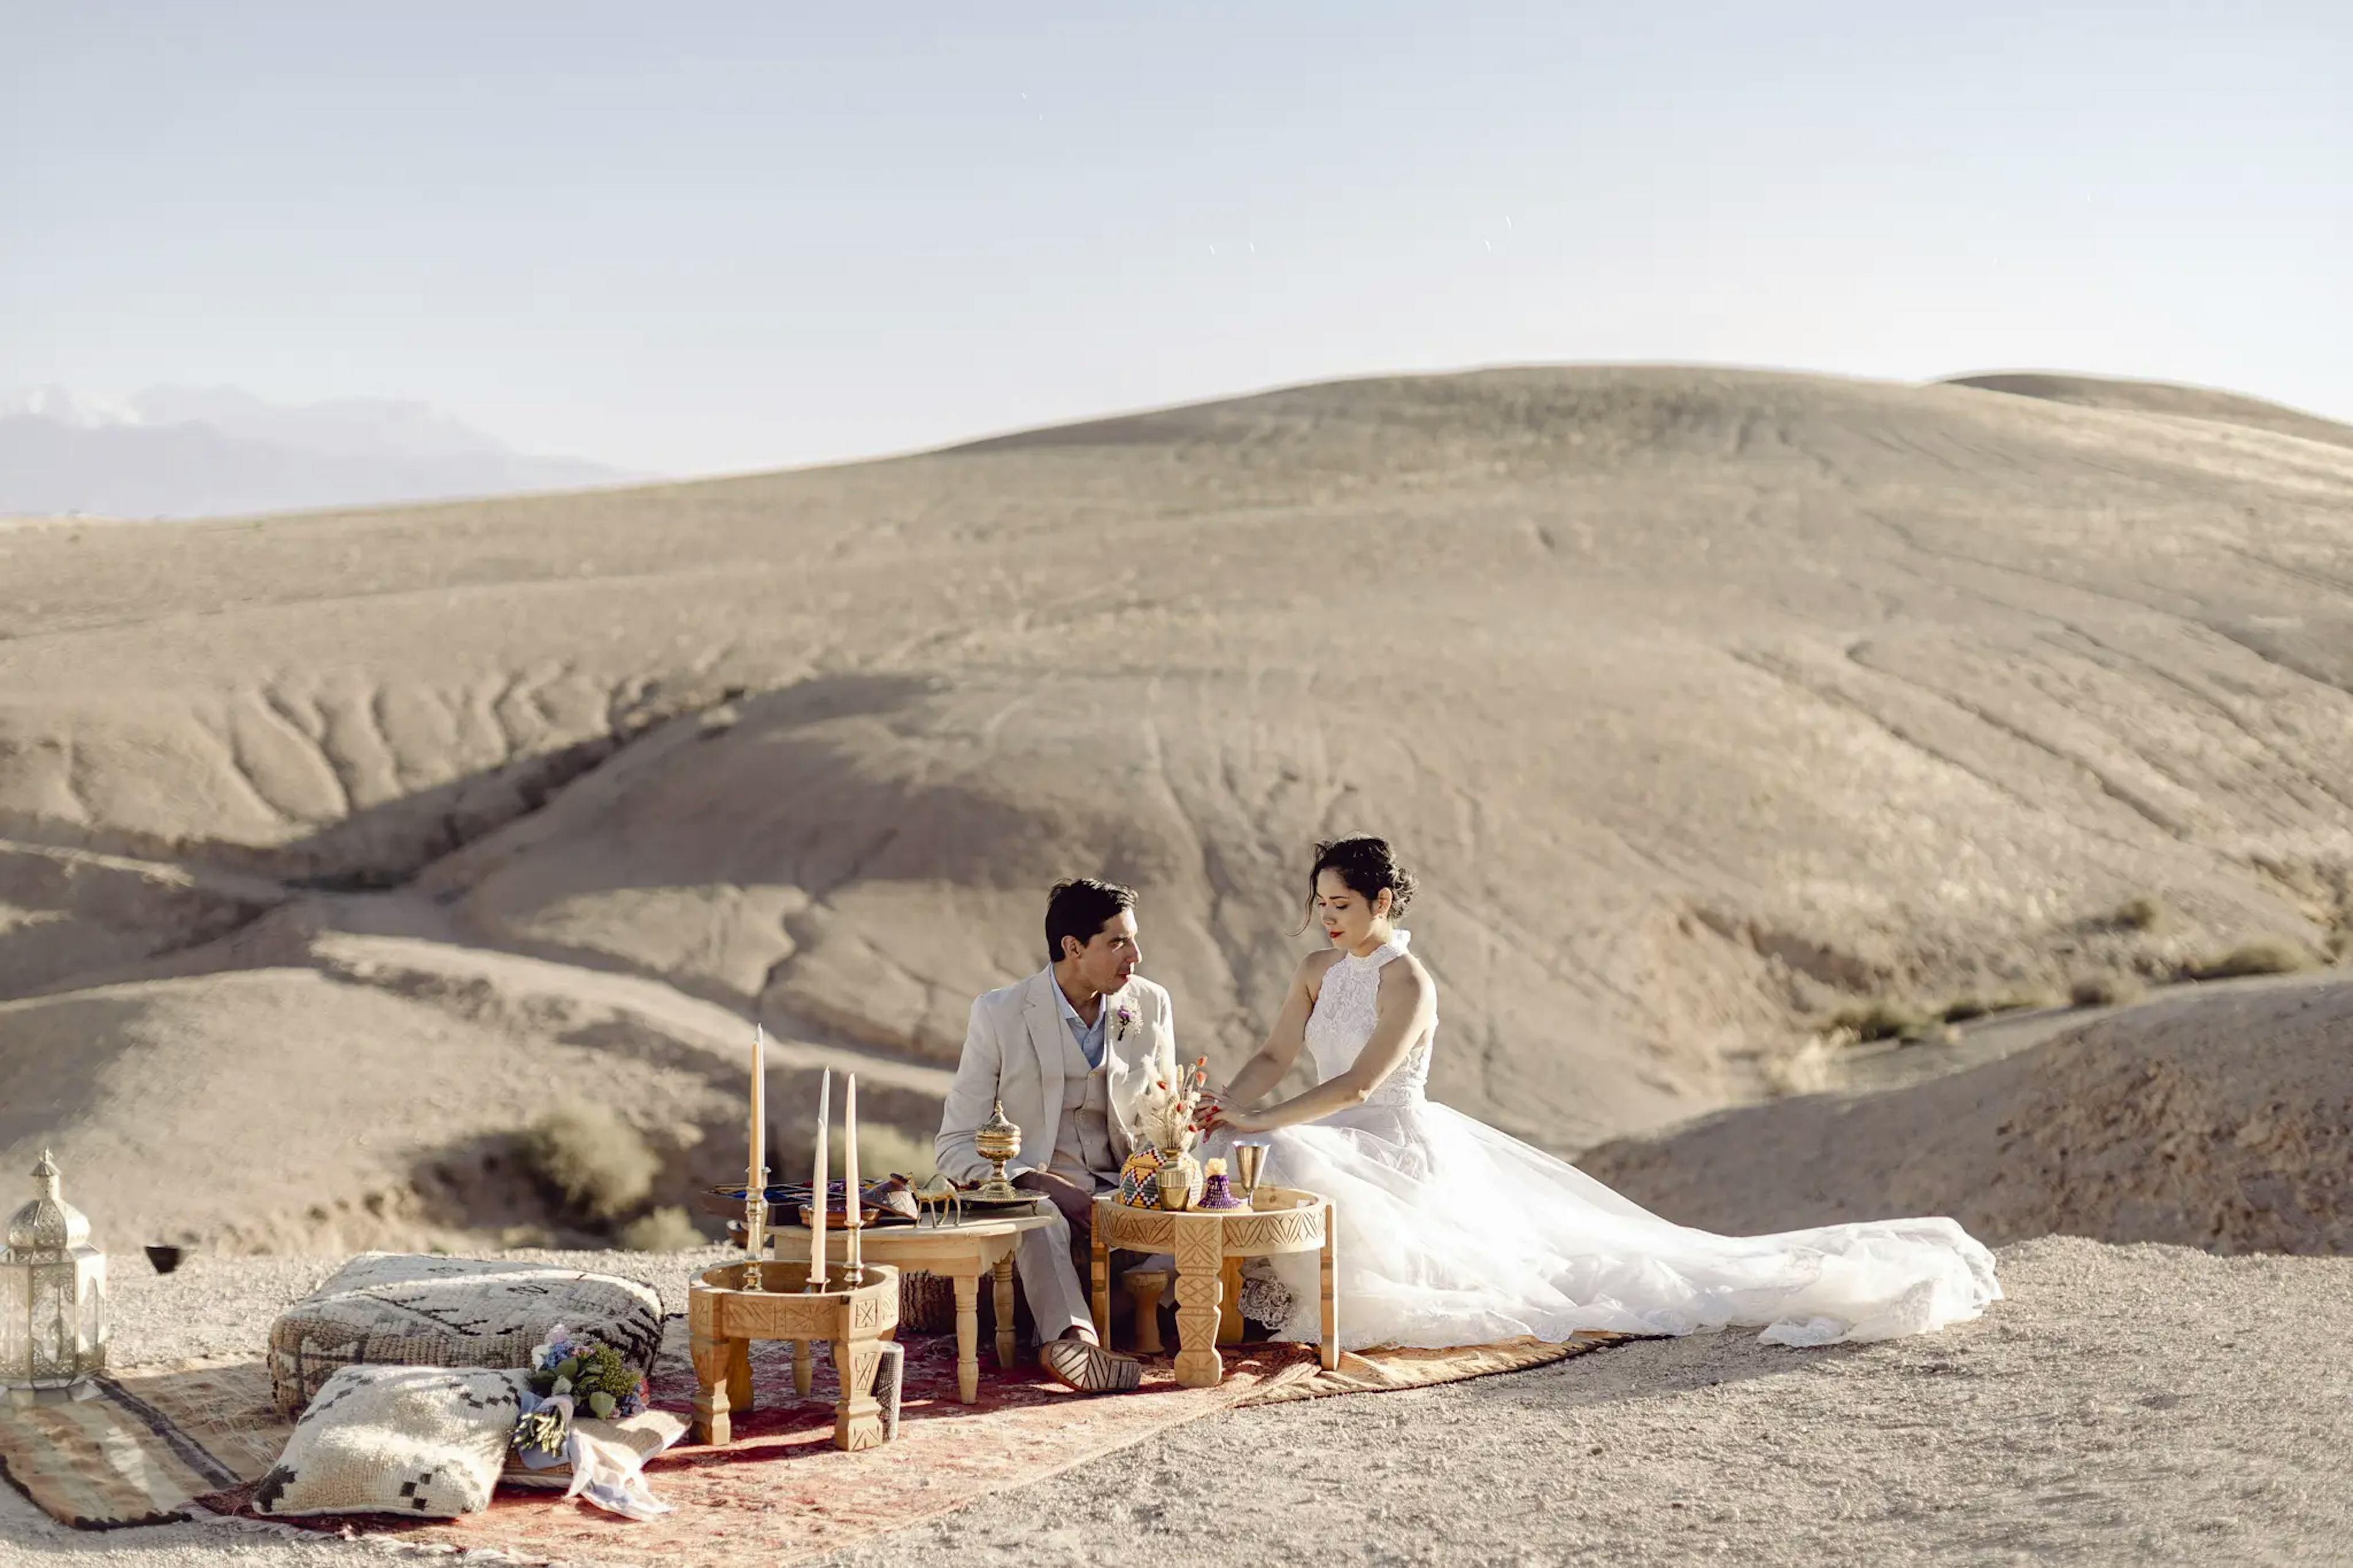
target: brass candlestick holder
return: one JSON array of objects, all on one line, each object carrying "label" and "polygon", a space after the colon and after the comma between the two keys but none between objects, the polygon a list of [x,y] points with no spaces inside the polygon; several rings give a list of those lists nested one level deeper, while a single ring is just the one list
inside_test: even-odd
[{"label": "brass candlestick holder", "polygon": [[975,1134],[975,1152],[991,1166],[991,1174],[974,1190],[973,1196],[987,1202],[1017,1202],[1021,1195],[1011,1184],[1005,1173],[1006,1163],[1017,1157],[1022,1146],[1021,1130],[1007,1118],[1000,1099],[994,1103],[991,1118]]},{"label": "brass candlestick holder", "polygon": [[757,1184],[747,1189],[745,1197],[744,1244],[749,1256],[736,1288],[744,1292],[755,1293],[764,1290],[763,1276],[770,1205],[764,1196],[768,1173],[765,1166],[759,1169]]}]

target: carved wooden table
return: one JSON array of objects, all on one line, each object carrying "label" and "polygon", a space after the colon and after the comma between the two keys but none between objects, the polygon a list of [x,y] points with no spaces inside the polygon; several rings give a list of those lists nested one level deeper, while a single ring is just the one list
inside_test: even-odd
[{"label": "carved wooden table", "polygon": [[[1000,1373],[1009,1373],[1017,1363],[1013,1254],[1023,1233],[1050,1225],[1054,1217],[1045,1213],[996,1212],[984,1218],[970,1210],[964,1223],[941,1226],[871,1226],[862,1230],[861,1255],[865,1262],[943,1275],[952,1281],[955,1310],[959,1401],[967,1405],[976,1403],[978,1382],[977,1335],[977,1291],[984,1274],[993,1279],[996,1324],[996,1352]],[[773,1230],[777,1256],[807,1258],[808,1230],[787,1224]],[[846,1255],[847,1234],[837,1228],[828,1231],[828,1261],[838,1266]],[[797,1378],[806,1394],[807,1380],[798,1373],[805,1349],[796,1353]]]},{"label": "carved wooden table", "polygon": [[803,1293],[808,1266],[772,1260],[763,1265],[763,1291],[748,1292],[740,1289],[748,1263],[727,1264],[706,1271],[690,1286],[689,1310],[691,1354],[695,1372],[694,1427],[698,1443],[723,1445],[732,1440],[732,1414],[754,1405],[750,1341],[790,1341],[794,1346],[796,1391],[806,1397],[810,1388],[809,1346],[817,1340],[830,1341],[838,1380],[834,1447],[853,1451],[881,1446],[885,1440],[881,1407],[871,1394],[883,1340],[898,1324],[899,1273],[894,1268],[868,1264],[854,1283],[837,1273],[830,1292]]},{"label": "carved wooden table", "polygon": [[1186,1386],[1213,1386],[1222,1380],[1223,1365],[1217,1345],[1240,1342],[1242,1326],[1237,1299],[1240,1261],[1251,1258],[1305,1252],[1321,1253],[1321,1362],[1326,1371],[1337,1367],[1339,1326],[1335,1285],[1335,1231],[1331,1201],[1322,1195],[1295,1189],[1263,1186],[1256,1191],[1251,1209],[1173,1211],[1131,1207],[1107,1196],[1095,1199],[1092,1249],[1092,1312],[1098,1339],[1110,1343],[1109,1252],[1116,1249],[1172,1255],[1180,1348],[1174,1363],[1177,1382]]}]

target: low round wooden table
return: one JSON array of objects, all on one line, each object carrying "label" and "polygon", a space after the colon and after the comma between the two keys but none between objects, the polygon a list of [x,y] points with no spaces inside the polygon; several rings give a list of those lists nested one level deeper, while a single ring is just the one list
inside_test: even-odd
[{"label": "low round wooden table", "polygon": [[807,1264],[769,1261],[763,1266],[760,1292],[741,1289],[749,1263],[726,1264],[705,1271],[690,1285],[688,1313],[695,1378],[694,1428],[698,1443],[724,1446],[732,1440],[732,1415],[754,1407],[750,1342],[756,1339],[794,1342],[796,1389],[805,1396],[809,1387],[808,1346],[817,1340],[830,1341],[838,1379],[834,1447],[856,1452],[884,1442],[884,1419],[871,1391],[880,1361],[879,1342],[894,1331],[898,1320],[900,1277],[894,1268],[867,1264],[855,1280],[837,1274],[831,1291],[804,1293]]},{"label": "low round wooden table", "polygon": [[1094,1200],[1092,1250],[1092,1313],[1098,1340],[1110,1343],[1109,1253],[1114,1249],[1172,1255],[1176,1271],[1174,1289],[1180,1348],[1174,1361],[1176,1380],[1185,1386],[1212,1386],[1222,1381],[1223,1364],[1217,1345],[1240,1342],[1242,1324],[1234,1297],[1240,1261],[1252,1258],[1306,1252],[1321,1253],[1321,1363],[1327,1371],[1337,1366],[1339,1325],[1335,1285],[1335,1227],[1331,1200],[1302,1190],[1266,1186],[1257,1189],[1250,1209],[1171,1211],[1130,1207],[1107,1195]]}]

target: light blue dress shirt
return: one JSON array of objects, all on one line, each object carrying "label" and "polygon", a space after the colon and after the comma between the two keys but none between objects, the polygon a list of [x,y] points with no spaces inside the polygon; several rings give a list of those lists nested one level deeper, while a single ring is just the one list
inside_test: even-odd
[{"label": "light blue dress shirt", "polygon": [[1082,1020],[1050,969],[1048,975],[1066,1024],[1092,1069],[1102,1066],[1104,1059],[1107,1025],[1112,1010],[1112,1003],[1108,997],[1102,997],[1096,1020],[1091,1026]]}]

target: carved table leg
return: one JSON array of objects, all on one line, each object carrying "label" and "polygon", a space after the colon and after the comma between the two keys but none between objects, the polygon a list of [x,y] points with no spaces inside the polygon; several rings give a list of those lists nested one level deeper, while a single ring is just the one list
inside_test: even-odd
[{"label": "carved table leg", "polygon": [[1217,1349],[1223,1262],[1219,1229],[1216,1226],[1180,1226],[1175,1247],[1176,1318],[1180,1348],[1175,1359],[1176,1378],[1181,1385],[1195,1387],[1215,1386],[1222,1380],[1222,1360]]},{"label": "carved table leg", "polygon": [[1092,1228],[1091,1255],[1091,1317],[1098,1343],[1107,1348],[1112,1344],[1111,1305],[1109,1273],[1109,1248],[1102,1226],[1098,1224]]},{"label": "carved table leg", "polygon": [[712,1326],[702,1313],[695,1313],[691,1327],[691,1353],[695,1372],[694,1424],[695,1437],[700,1444],[723,1446],[732,1440],[728,1376],[734,1345],[709,1331]]},{"label": "carved table leg", "polygon": [[731,1415],[749,1412],[754,1405],[752,1373],[751,1342],[744,1339],[728,1340],[727,1393]]},{"label": "carved table leg", "polygon": [[839,1387],[834,1447],[842,1451],[858,1451],[881,1446],[885,1440],[881,1408],[871,1394],[881,1358],[879,1336],[871,1330],[851,1329],[849,1339],[834,1341],[832,1347]]},{"label": "carved table leg", "polygon": [[1018,1337],[1016,1330],[1015,1265],[1010,1253],[997,1259],[993,1267],[997,1356],[1001,1374],[1009,1374],[1015,1367],[1018,1352]]},{"label": "carved table leg", "polygon": [[955,1314],[957,1347],[958,1397],[960,1402],[968,1405],[976,1402],[978,1376],[977,1350],[977,1279],[975,1274],[959,1271],[952,1276]]},{"label": "carved table leg", "polygon": [[792,1342],[794,1385],[797,1396],[805,1399],[810,1395],[813,1383],[813,1346],[811,1342],[804,1340]]},{"label": "carved table leg", "polygon": [[1237,1257],[1225,1258],[1220,1270],[1221,1297],[1218,1340],[1219,1345],[1240,1344],[1243,1339],[1243,1322],[1239,1305],[1242,1259]]},{"label": "carved table leg", "polygon": [[1336,1288],[1336,1214],[1333,1205],[1327,1203],[1323,1210],[1325,1234],[1320,1258],[1321,1330],[1320,1360],[1324,1371],[1337,1370],[1340,1352],[1338,1301]]}]

